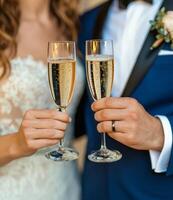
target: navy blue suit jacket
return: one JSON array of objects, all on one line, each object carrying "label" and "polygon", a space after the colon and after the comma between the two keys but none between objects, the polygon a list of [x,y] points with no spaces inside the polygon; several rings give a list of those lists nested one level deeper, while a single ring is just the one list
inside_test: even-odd
[{"label": "navy blue suit jacket", "polygon": [[[130,148],[121,144],[110,138],[107,138],[107,146],[113,149],[117,149],[123,154],[123,158],[117,162],[109,164],[95,164],[86,159],[83,177],[83,192],[82,196],[83,200],[173,200],[173,149],[172,151],[171,158],[169,163],[167,172],[159,174],[153,172],[151,168],[151,163],[148,151],[141,151]],[[156,55],[146,73],[141,78],[136,86],[128,95],[138,100],[151,115],[166,115],[170,121],[172,128],[173,126],[173,56],[169,55],[165,56],[160,56]],[[79,47],[84,56],[85,51],[84,48],[85,40],[101,37],[101,31],[111,2],[108,2],[84,14],[81,18],[81,29],[79,37]],[[80,119],[84,119],[84,123],[80,122],[82,129],[79,131],[85,131],[88,136],[87,154],[91,153],[92,150],[97,150],[100,145],[100,136],[96,129],[96,124],[90,106],[93,101],[90,96],[88,89],[84,96],[82,106],[82,110],[80,110]],[[163,45],[162,49],[171,50],[169,45]],[[147,51],[145,46],[142,51]],[[173,10],[173,5],[171,9]]]}]

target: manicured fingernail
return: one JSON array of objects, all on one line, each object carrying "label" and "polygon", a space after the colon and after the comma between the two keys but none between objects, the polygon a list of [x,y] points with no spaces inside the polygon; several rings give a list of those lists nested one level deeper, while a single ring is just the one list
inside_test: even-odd
[{"label": "manicured fingernail", "polygon": [[91,108],[94,112],[94,102],[91,106]]}]

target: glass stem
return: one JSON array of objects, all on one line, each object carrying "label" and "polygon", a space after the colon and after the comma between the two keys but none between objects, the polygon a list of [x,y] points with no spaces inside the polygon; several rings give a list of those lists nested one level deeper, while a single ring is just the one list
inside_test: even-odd
[{"label": "glass stem", "polygon": [[[64,139],[61,139],[59,143],[59,147],[62,148],[64,147]],[[60,106],[57,110],[61,112],[66,112],[66,108],[61,107]]]},{"label": "glass stem", "polygon": [[59,146],[61,148],[65,147],[64,146],[64,139],[60,139]]},{"label": "glass stem", "polygon": [[106,134],[104,132],[101,138],[101,149],[107,149],[106,144]]}]

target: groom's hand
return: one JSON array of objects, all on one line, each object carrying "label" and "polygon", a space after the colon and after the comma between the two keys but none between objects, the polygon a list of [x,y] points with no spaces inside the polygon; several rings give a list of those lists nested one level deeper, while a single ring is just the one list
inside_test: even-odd
[{"label": "groom's hand", "polygon": [[[95,118],[98,122],[97,129],[100,133],[106,132],[109,136],[123,144],[132,148],[142,150],[154,150],[161,151],[163,147],[164,139],[164,135],[162,125],[159,119],[154,117],[148,113],[138,101],[132,98],[104,98],[99,100],[92,104],[92,109],[95,113]],[[112,126],[112,121],[115,121],[115,127],[116,131],[113,133]]]}]

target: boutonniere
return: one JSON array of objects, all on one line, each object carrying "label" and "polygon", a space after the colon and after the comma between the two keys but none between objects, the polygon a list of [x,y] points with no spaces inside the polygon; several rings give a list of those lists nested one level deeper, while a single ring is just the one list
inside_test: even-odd
[{"label": "boutonniere", "polygon": [[156,40],[153,44],[150,49],[152,50],[160,46],[163,42],[170,43],[172,49],[173,47],[173,11],[165,11],[167,10],[163,7],[159,12],[155,19],[156,20],[150,21],[151,25],[151,31],[155,31],[156,33]]}]

